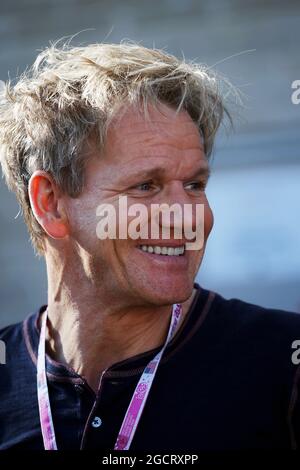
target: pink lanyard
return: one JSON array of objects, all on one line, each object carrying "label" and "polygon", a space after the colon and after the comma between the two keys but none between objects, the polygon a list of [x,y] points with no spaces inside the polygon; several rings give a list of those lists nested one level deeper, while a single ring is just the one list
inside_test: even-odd
[{"label": "pink lanyard", "polygon": [[[182,312],[182,308],[181,304],[173,304],[171,321],[166,341],[163,347],[152,360],[148,363],[143,372],[136,387],[127,410],[113,450],[128,450],[130,446],[136,430],[147,399],[158,367],[162,356],[168,344],[176,333]],[[50,404],[46,373],[45,344],[47,316],[46,310],[42,323],[38,350],[37,369],[37,387],[40,422],[45,450],[57,450],[57,447],[53,422]]]}]

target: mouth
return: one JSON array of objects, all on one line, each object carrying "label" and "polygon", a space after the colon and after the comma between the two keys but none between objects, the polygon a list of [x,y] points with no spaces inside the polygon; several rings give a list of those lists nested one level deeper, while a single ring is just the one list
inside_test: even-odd
[{"label": "mouth", "polygon": [[183,256],[185,252],[185,245],[182,245],[174,247],[161,245],[147,245],[143,244],[138,247],[143,252],[162,256],[167,257],[176,257]]},{"label": "mouth", "polygon": [[154,269],[158,269],[160,273],[167,272],[168,276],[177,274],[183,275],[189,268],[191,258],[185,246],[185,242],[181,241],[181,244],[177,243],[169,243],[165,244],[162,241],[160,245],[156,244],[144,243],[135,246],[136,250],[140,255],[139,259],[140,259],[142,263],[147,263],[148,270],[153,268],[152,275],[156,276]]}]

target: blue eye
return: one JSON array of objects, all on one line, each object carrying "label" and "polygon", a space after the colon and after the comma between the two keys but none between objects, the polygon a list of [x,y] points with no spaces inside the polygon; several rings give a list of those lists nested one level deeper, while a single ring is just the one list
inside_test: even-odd
[{"label": "blue eye", "polygon": [[141,190],[142,191],[147,191],[151,189],[152,185],[152,183],[150,182],[143,182],[145,183],[141,183],[141,184],[136,186],[136,188]]},{"label": "blue eye", "polygon": [[189,183],[186,187],[190,186],[194,186],[190,189],[192,190],[197,191],[205,191],[206,185],[204,182],[200,181],[196,182]]}]

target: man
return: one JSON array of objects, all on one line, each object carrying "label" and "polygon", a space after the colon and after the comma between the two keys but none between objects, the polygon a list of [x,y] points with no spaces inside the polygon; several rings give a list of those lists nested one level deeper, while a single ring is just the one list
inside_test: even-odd
[{"label": "man", "polygon": [[[34,245],[45,258],[48,278],[48,303],[20,324],[4,328],[0,336],[7,349],[6,365],[1,367],[0,406],[0,449],[81,449],[145,451],[296,448],[300,441],[300,403],[298,393],[300,369],[292,360],[292,343],[300,336],[300,317],[292,313],[266,309],[234,299],[228,300],[194,283],[213,223],[213,216],[205,194],[209,173],[209,158],[216,132],[226,110],[219,92],[218,80],[205,67],[187,64],[163,52],[131,44],[113,45],[98,44],[79,48],[49,48],[39,55],[31,71],[13,86],[8,85],[2,97],[0,117],[1,162],[8,186],[16,192]],[[184,231],[176,237],[178,220],[175,214],[166,222],[161,213],[156,219],[150,211],[155,204],[177,205],[177,209],[193,208],[184,221],[195,237],[189,239]],[[129,236],[133,217],[130,208],[138,203],[147,211],[138,223],[141,236]],[[105,207],[116,214],[107,219],[110,227],[106,238],[99,220]],[[145,232],[153,220],[159,230],[158,239]],[[201,226],[203,243],[192,245]],[[121,238],[119,228],[126,218],[126,236]],[[121,198],[126,198],[128,213],[120,208]],[[203,209],[201,221],[197,217],[197,206]],[[171,232],[168,238],[161,236],[166,227]]]}]

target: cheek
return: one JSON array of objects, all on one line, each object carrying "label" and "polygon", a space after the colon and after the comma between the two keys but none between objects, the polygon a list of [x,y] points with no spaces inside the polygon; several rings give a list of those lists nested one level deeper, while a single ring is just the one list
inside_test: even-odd
[{"label": "cheek", "polygon": [[70,201],[67,209],[71,235],[71,239],[90,252],[96,244],[100,241],[97,236],[97,225],[100,219],[96,214],[97,204],[86,204],[78,198]]}]

